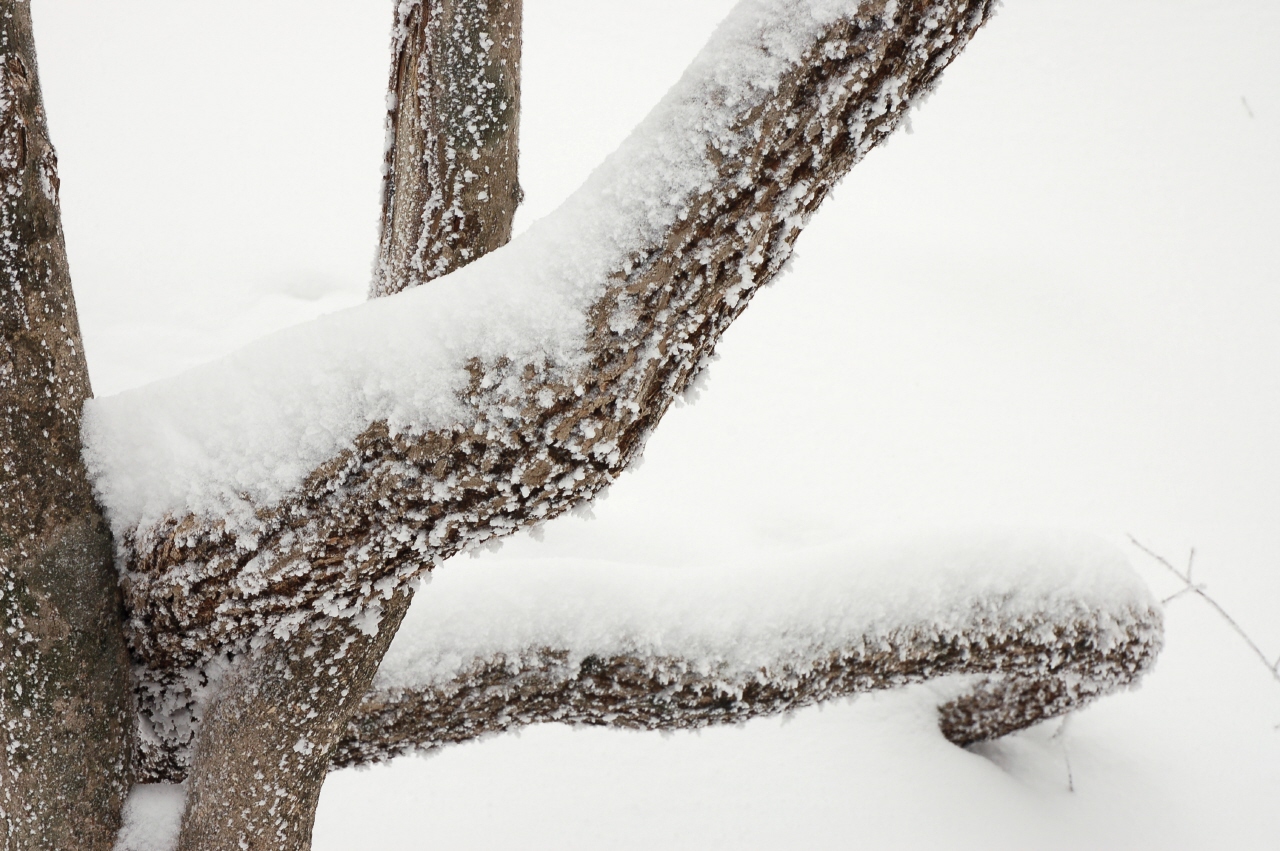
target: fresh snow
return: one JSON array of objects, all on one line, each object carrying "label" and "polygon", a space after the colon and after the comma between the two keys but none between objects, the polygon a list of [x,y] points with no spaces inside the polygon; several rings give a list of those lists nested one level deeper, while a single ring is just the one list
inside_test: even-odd
[{"label": "fresh snow", "polygon": [[187,513],[251,524],[254,507],[274,505],[299,486],[310,472],[348,447],[371,423],[385,421],[396,432],[470,425],[470,415],[456,397],[467,384],[469,361],[550,364],[570,375],[585,362],[586,311],[603,294],[608,274],[657,244],[715,173],[710,149],[732,150],[732,121],[777,88],[780,77],[833,20],[856,13],[859,0],[741,0],[681,79],[613,155],[559,208],[504,248],[428,287],[377,300],[280,332],[218,361],[136,390],[89,402],[85,412],[85,456],[100,499],[116,534]]},{"label": "fresh snow", "polygon": [[983,534],[920,534],[906,540],[841,541],[821,548],[789,552],[784,560],[741,557],[718,564],[704,562],[697,571],[671,566],[575,559],[508,559],[475,567],[464,562],[441,570],[414,605],[378,672],[374,688],[392,690],[447,683],[477,660],[544,648],[568,650],[570,666],[591,655],[673,656],[730,676],[799,665],[851,647],[886,642],[903,629],[940,634],[974,633],[981,623],[1010,625],[1025,617],[1060,624],[1087,618],[1121,621],[1156,604],[1145,585],[1115,546],[1081,534],[1006,532]]},{"label": "fresh snow", "polygon": [[181,784],[135,784],[124,806],[123,823],[114,851],[172,851],[176,846],[185,799],[185,789]]}]

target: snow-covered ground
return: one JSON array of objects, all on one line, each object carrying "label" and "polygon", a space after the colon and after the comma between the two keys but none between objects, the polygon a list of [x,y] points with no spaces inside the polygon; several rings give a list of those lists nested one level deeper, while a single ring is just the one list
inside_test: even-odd
[{"label": "snow-covered ground", "polygon": [[[764,293],[725,338],[701,401],[670,414],[649,445],[644,466],[620,481],[589,523],[569,518],[548,525],[544,541],[512,539],[502,551],[440,568],[461,583],[496,560],[567,558],[698,568],[740,555],[786,568],[788,552],[844,538],[1009,527],[1063,527],[1098,534],[1124,548],[1161,597],[1178,586],[1125,540],[1128,532],[1179,563],[1195,546],[1197,575],[1273,657],[1280,655],[1280,58],[1280,6],[1269,0],[1011,0],[914,117],[914,135],[900,135],[858,167],[801,238],[793,272]],[[317,820],[316,849],[503,848],[1277,848],[1280,835],[1280,686],[1203,602],[1186,596],[1169,605],[1165,654],[1141,690],[1108,699],[1072,718],[966,753],[938,734],[928,686],[733,728],[667,736],[544,727],[328,780]],[[215,5],[146,0],[34,0],[42,77],[61,168],[65,225],[95,390],[108,395],[225,353],[264,333],[362,300],[374,248],[390,4],[371,0],[227,0]],[[538,0],[527,7],[521,227],[556,207],[673,83],[732,0]]]}]

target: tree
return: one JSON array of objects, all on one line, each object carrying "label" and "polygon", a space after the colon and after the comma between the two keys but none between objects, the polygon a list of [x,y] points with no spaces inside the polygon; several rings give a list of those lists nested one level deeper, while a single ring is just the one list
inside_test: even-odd
[{"label": "tree", "polygon": [[[661,728],[724,722],[953,671],[999,675],[942,709],[942,729],[958,744],[996,736],[1069,709],[1142,673],[1158,649],[1159,615],[1152,607],[1011,613],[993,607],[956,626],[901,630],[884,650],[853,643],[791,667],[727,681],[681,659],[623,654],[570,663],[572,647],[514,647],[432,687],[371,692],[374,672],[408,606],[414,578],[449,556],[589,501],[631,462],[666,409],[705,365],[720,334],[784,263],[801,228],[833,184],[895,126],[990,15],[988,2],[745,3],[641,132],[552,220],[504,251],[519,193],[514,166],[519,102],[519,2],[400,3],[396,17],[382,239],[372,296],[394,295],[468,266],[450,279],[252,349],[227,364],[87,407],[88,387],[58,222],[56,166],[44,127],[26,3],[5,3],[5,257],[4,480],[6,820],[10,847],[107,847],[131,779],[188,779],[181,848],[306,848],[318,790],[330,766],[379,759],[544,719]],[[104,522],[90,496],[91,481],[110,519],[116,543],[114,569]],[[136,699],[142,732],[134,734],[130,699]],[[392,356],[405,379],[379,366]]]}]

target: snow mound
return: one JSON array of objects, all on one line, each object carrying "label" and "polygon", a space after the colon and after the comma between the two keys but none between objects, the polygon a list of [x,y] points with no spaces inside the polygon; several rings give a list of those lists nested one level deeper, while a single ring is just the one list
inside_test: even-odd
[{"label": "snow mound", "polygon": [[123,808],[123,822],[114,851],[172,851],[177,845],[182,815],[185,803],[185,787],[179,784],[156,783],[152,784],[137,784],[132,788]]}]

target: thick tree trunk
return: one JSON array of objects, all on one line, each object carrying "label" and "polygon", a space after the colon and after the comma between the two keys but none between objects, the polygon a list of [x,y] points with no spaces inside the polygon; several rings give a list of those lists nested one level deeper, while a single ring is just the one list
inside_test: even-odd
[{"label": "thick tree trunk", "polygon": [[0,825],[6,849],[111,849],[118,829],[120,809],[130,779],[134,729],[120,602],[109,532],[95,505],[80,456],[80,419],[83,402],[91,395],[60,225],[56,160],[48,135],[37,76],[29,4],[20,0],[0,1],[0,178],[4,183],[0,206],[0,436]]}]

